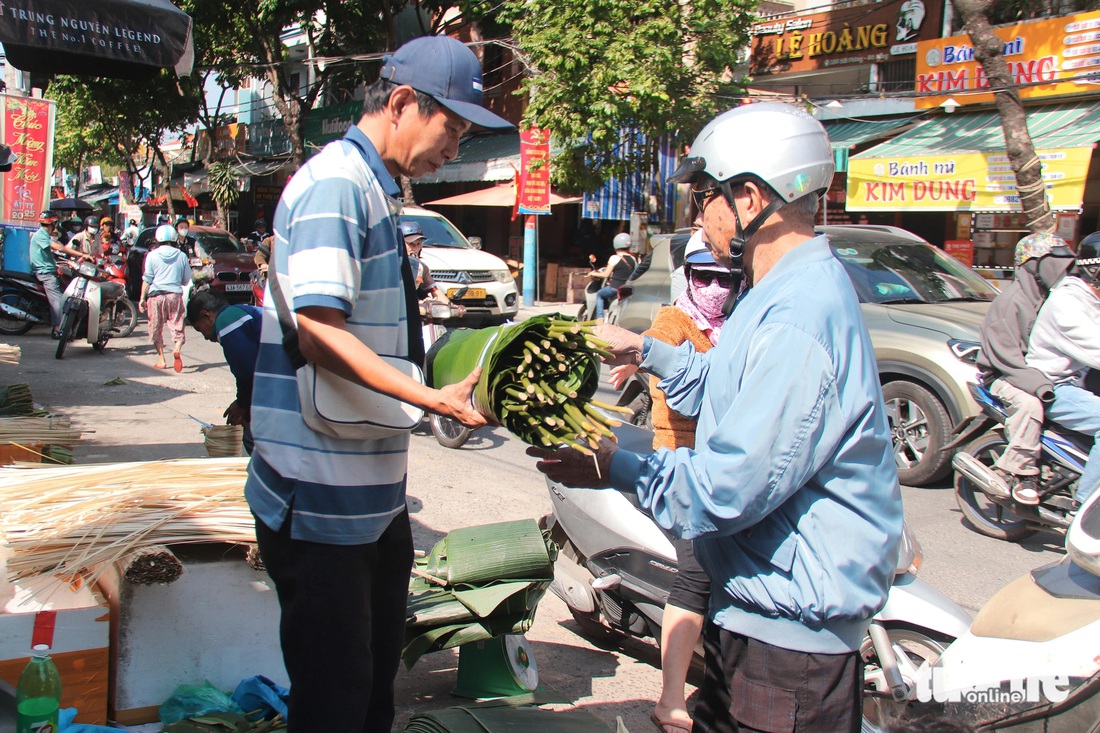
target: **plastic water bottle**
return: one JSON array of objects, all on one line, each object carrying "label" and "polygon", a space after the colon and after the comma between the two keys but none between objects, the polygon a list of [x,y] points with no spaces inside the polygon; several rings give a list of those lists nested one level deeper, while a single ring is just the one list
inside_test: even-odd
[{"label": "plastic water bottle", "polygon": [[17,704],[17,722],[16,733],[57,733],[59,724],[58,718],[61,694],[61,680],[59,672],[48,654],[35,654],[22,673],[17,688],[16,700]]}]

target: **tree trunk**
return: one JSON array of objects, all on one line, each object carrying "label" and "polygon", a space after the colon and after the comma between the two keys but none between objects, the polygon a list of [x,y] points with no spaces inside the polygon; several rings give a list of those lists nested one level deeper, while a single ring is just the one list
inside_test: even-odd
[{"label": "tree trunk", "polygon": [[1002,122],[1007,156],[1015,176],[1022,210],[1026,219],[1026,226],[1032,233],[1053,232],[1055,228],[1055,218],[1049,208],[1042,176],[1042,166],[1036,154],[1026,122],[1026,114],[1016,89],[1014,80],[1003,55],[1004,42],[992,29],[987,16],[994,0],[956,0],[955,4],[963,18],[966,30],[974,46],[976,59],[982,64]]},{"label": "tree trunk", "polygon": [[216,211],[216,215],[218,223],[218,227],[224,229],[228,230],[228,224],[227,213],[225,208],[220,200],[215,199]]},{"label": "tree trunk", "polygon": [[416,202],[411,179],[405,176],[401,176],[400,181],[402,192],[403,203],[407,206],[416,205]]}]

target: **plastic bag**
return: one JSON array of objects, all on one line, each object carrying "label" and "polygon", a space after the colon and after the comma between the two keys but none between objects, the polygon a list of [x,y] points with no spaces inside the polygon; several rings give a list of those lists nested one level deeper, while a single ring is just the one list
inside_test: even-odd
[{"label": "plastic bag", "polygon": [[269,719],[278,714],[285,720],[287,716],[287,707],[290,691],[260,674],[240,681],[233,693],[232,698],[247,714],[258,710],[261,711],[261,717]]},{"label": "plastic bag", "polygon": [[226,694],[216,688],[213,684],[206,680],[203,685],[179,685],[174,692],[160,707],[158,712],[161,722],[168,725],[190,717],[200,716],[214,712],[229,712],[241,714],[245,712]]}]

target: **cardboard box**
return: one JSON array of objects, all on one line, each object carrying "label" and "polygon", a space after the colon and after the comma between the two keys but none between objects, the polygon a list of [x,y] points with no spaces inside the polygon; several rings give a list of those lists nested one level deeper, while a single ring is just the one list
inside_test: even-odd
[{"label": "cardboard box", "polygon": [[78,709],[77,723],[106,724],[109,678],[109,610],[104,598],[97,592],[83,583],[71,585],[51,576],[41,576],[15,582],[12,586],[12,596],[0,613],[0,679],[14,687],[29,660],[36,613],[42,610],[55,610],[53,642],[50,654],[60,673],[62,682],[62,707],[74,707]]},{"label": "cardboard box", "polygon": [[241,680],[259,673],[286,687],[290,684],[282,662],[278,633],[279,609],[276,594],[267,574],[250,568],[240,547],[222,545],[175,546],[173,550],[185,567],[181,578],[171,584],[136,586],[125,582],[117,570],[106,572],[99,582],[111,609],[111,688],[109,706],[111,720],[127,726],[156,721],[158,708],[182,684],[202,684],[206,679],[223,691],[232,691]]}]

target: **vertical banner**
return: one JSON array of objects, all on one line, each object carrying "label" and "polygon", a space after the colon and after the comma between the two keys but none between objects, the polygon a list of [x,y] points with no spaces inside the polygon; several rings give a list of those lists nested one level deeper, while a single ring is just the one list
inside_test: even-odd
[{"label": "vertical banner", "polygon": [[520,132],[521,168],[518,185],[518,211],[522,214],[550,214],[550,162],[549,131],[536,128],[531,128]]},{"label": "vertical banner", "polygon": [[3,185],[0,189],[0,226],[36,229],[38,212],[48,208],[54,135],[55,103],[49,100],[0,95],[3,111],[0,117],[0,138],[19,157],[11,171],[3,176]]}]

